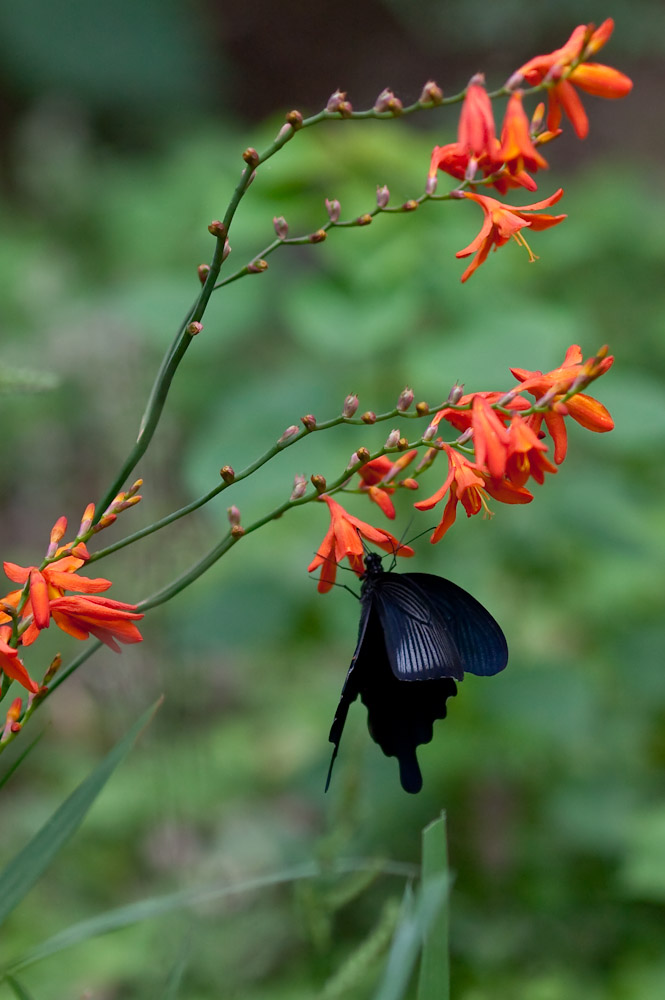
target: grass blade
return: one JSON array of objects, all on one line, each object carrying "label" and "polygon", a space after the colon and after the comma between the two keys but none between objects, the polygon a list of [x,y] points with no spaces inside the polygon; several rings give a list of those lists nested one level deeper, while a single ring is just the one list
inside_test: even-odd
[{"label": "grass blade", "polygon": [[42,730],[22,752],[14,762],[0,778],[0,789],[4,786],[16,770],[41,739],[44,734]]},{"label": "grass blade", "polygon": [[446,898],[433,918],[425,935],[423,947],[418,986],[417,1000],[449,1000],[450,992],[449,949],[449,915],[448,896],[449,880],[446,828],[446,815],[443,811],[439,818],[424,828],[422,838],[422,883],[423,889],[434,880],[443,879],[446,886]]}]

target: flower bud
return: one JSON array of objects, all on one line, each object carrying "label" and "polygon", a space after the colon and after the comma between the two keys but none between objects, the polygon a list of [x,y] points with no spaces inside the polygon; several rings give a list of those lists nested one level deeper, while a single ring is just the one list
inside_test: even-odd
[{"label": "flower bud", "polygon": [[403,107],[401,100],[395,96],[393,92],[388,88],[384,88],[377,98],[374,106],[374,110],[379,113],[386,112],[390,112],[394,115],[398,115],[402,113]]},{"label": "flower bud", "polygon": [[370,460],[370,454],[367,448],[363,447],[356,450],[357,459],[364,464]]},{"label": "flower bud", "polygon": [[361,419],[364,423],[368,424],[372,424],[376,422],[376,414],[372,411],[367,411],[361,415]]},{"label": "flower bud", "polygon": [[315,416],[311,414],[307,414],[301,418],[301,422],[308,432],[316,429],[316,420]]},{"label": "flower bud", "polygon": [[376,197],[377,205],[381,210],[386,207],[390,198],[390,192],[387,186],[385,184],[382,186],[377,188],[377,193]]},{"label": "flower bud", "polygon": [[302,128],[303,122],[303,117],[300,111],[296,110],[292,110],[285,115],[286,122],[292,126],[296,130]]},{"label": "flower bud", "polygon": [[325,492],[327,486],[325,477],[319,474],[313,474],[310,478],[312,483],[316,489],[319,494]]},{"label": "flower bud", "polygon": [[283,216],[273,217],[273,226],[277,237],[281,240],[285,239],[288,234],[288,224]]},{"label": "flower bud", "polygon": [[252,169],[259,165],[260,159],[259,155],[256,149],[252,147],[248,147],[243,151],[242,156],[243,159]]},{"label": "flower bud", "polygon": [[222,257],[222,261],[225,261],[231,253],[232,249],[228,239],[226,239],[224,245]]},{"label": "flower bud", "polygon": [[530,124],[530,134],[533,136],[539,132],[543,123],[545,112],[545,106],[544,102],[540,102],[536,107],[532,116]]},{"label": "flower bud", "polygon": [[227,234],[227,230],[223,223],[219,220],[214,220],[208,225],[208,230],[211,234],[217,238],[225,239]]},{"label": "flower bud", "polygon": [[404,437],[400,437],[397,443],[397,446],[400,451],[405,451],[409,448],[409,444],[408,439]]},{"label": "flower bud", "polygon": [[238,506],[233,505],[226,509],[229,522],[231,526],[237,526],[240,524],[241,516]]},{"label": "flower bud", "polygon": [[330,221],[334,224],[339,220],[341,209],[340,202],[336,199],[328,200],[330,199],[325,199],[325,205]]},{"label": "flower bud", "polygon": [[419,206],[419,202],[415,199],[408,199],[402,206],[402,211],[408,212],[415,211]]},{"label": "flower bud", "polygon": [[47,550],[46,557],[50,558],[55,555],[59,543],[62,539],[67,529],[67,519],[62,515],[54,524],[50,534],[50,543]]},{"label": "flower bud", "polygon": [[430,441],[435,437],[438,432],[438,425],[431,423],[426,429],[422,436],[423,441]]},{"label": "flower bud", "polygon": [[78,537],[85,535],[90,529],[92,525],[92,521],[94,516],[95,506],[93,503],[89,503],[85,508],[79,528],[78,533]]},{"label": "flower bud", "polygon": [[263,259],[259,258],[251,262],[247,267],[248,273],[260,273],[266,271],[268,268],[268,263]]},{"label": "flower bud", "polygon": [[473,155],[469,159],[465,172],[465,181],[469,182],[473,182],[478,169],[478,161]]},{"label": "flower bud", "polygon": [[53,677],[62,664],[62,658],[61,654],[56,654],[50,664],[42,681],[42,685],[46,685]]},{"label": "flower bud", "polygon": [[427,415],[430,411],[429,406],[426,401],[421,401],[416,404],[415,409],[419,416]]},{"label": "flower bud", "polygon": [[133,483],[131,487],[127,490],[125,494],[127,498],[134,496],[143,485],[143,479],[140,478]]},{"label": "flower bud", "polygon": [[220,472],[220,476],[225,483],[229,484],[235,481],[235,473],[233,467],[226,465],[221,468]]},{"label": "flower bud", "polygon": [[197,321],[193,321],[187,325],[186,330],[187,334],[192,337],[200,333],[203,329],[203,324]]},{"label": "flower bud", "polygon": [[440,105],[443,100],[443,91],[433,80],[429,80],[424,86],[419,99],[419,103],[422,104]]},{"label": "flower bud", "polygon": [[114,513],[105,513],[93,527],[92,532],[97,533],[114,523],[118,516]]},{"label": "flower bud", "polygon": [[240,525],[233,525],[230,532],[233,538],[238,539],[245,534],[245,529]]},{"label": "flower bud", "polygon": [[455,383],[451,389],[447,401],[449,403],[455,405],[459,402],[464,392],[464,384]]},{"label": "flower bud", "polygon": [[291,439],[299,433],[299,427],[296,425],[291,425],[287,427],[281,436],[278,440],[277,444],[281,445],[285,443]]},{"label": "flower bud", "polygon": [[307,486],[307,481],[305,476],[301,474],[296,474],[294,478],[294,483],[292,493],[289,500],[293,500],[300,499],[305,494]]},{"label": "flower bud", "polygon": [[521,87],[524,81],[524,77],[519,70],[514,73],[511,76],[504,85],[505,89],[509,91],[513,91]]},{"label": "flower bud", "polygon": [[400,433],[399,429],[393,429],[388,436],[388,438],[386,439],[384,447],[387,449],[395,448],[400,438]]},{"label": "flower bud", "polygon": [[369,225],[372,221],[372,216],[368,213],[363,214],[365,215],[359,216],[356,220],[356,224],[359,226]]},{"label": "flower bud", "polygon": [[210,270],[209,264],[202,264],[198,266],[197,271],[200,283],[204,285]]},{"label": "flower bud", "polygon": [[419,472],[424,470],[430,467],[439,452],[437,448],[428,448],[422,459],[416,467],[416,471]]},{"label": "flower bud", "polygon": [[397,411],[404,412],[408,410],[413,402],[414,396],[414,392],[408,387],[407,387],[401,392],[396,405]]},{"label": "flower bud", "polygon": [[311,243],[317,243],[322,242],[327,238],[327,233],[325,229],[320,229],[315,232],[309,235],[308,240]]},{"label": "flower bud", "polygon": [[357,395],[351,394],[346,397],[344,402],[342,414],[345,418],[351,418],[356,412],[358,408],[359,402]]},{"label": "flower bud", "polygon": [[342,117],[347,118],[352,114],[352,105],[347,99],[347,94],[338,89],[329,98],[325,109],[329,113],[339,113]]}]

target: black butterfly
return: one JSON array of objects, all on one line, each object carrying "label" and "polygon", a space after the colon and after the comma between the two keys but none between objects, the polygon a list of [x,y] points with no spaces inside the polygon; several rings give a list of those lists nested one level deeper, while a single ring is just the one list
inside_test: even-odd
[{"label": "black butterfly", "polygon": [[415,748],[432,740],[434,720],[446,717],[446,700],[457,693],[456,680],[462,680],[465,672],[483,676],[494,675],[506,667],[508,651],[504,634],[490,613],[467,592],[452,582],[432,574],[384,572],[380,555],[369,552],[364,559],[366,567],[361,588],[361,613],[358,641],[345,681],[329,737],[334,747],[326,784],[327,792],[349,707],[359,694],[367,708],[369,733],[386,755],[398,757],[401,784],[405,791],[416,794],[422,787],[422,779]]}]

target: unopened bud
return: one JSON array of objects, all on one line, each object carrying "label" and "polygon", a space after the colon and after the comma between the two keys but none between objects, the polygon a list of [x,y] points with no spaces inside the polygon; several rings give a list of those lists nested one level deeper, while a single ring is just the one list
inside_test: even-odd
[{"label": "unopened bud", "polygon": [[231,528],[231,536],[237,540],[245,534],[245,529],[240,525],[233,525]]},{"label": "unopened bud", "polygon": [[113,507],[114,512],[118,513],[133,506],[142,500],[142,495],[136,495],[132,497],[125,497],[117,502],[114,502]]},{"label": "unopened bud", "polygon": [[278,440],[277,444],[280,445],[285,443],[291,439],[299,433],[299,427],[296,425],[291,425],[287,427],[281,436]]},{"label": "unopened bud", "polygon": [[231,253],[232,249],[228,239],[226,239],[224,245],[222,256],[222,261],[225,261]]},{"label": "unopened bud", "polygon": [[226,509],[229,522],[231,526],[237,526],[240,524],[241,516],[238,506],[233,505]]},{"label": "unopened bud", "polygon": [[6,715],[7,722],[16,722],[20,716],[22,707],[22,699],[19,697],[14,699]]},{"label": "unopened bud", "polygon": [[370,460],[370,453],[367,448],[363,447],[356,450],[357,459],[364,464]]},{"label": "unopened bud", "polygon": [[224,465],[220,470],[220,476],[225,483],[229,484],[235,481],[235,473],[233,468],[229,465]]},{"label": "unopened bud", "polygon": [[387,186],[383,185],[384,186],[377,187],[377,194],[376,196],[377,206],[382,209],[386,207],[389,201],[390,197],[390,192]]},{"label": "unopened bud", "polygon": [[268,269],[268,263],[263,259],[259,258],[251,262],[247,267],[247,271],[250,273],[262,273]]},{"label": "unopened bud", "polygon": [[389,88],[385,88],[379,95],[376,100],[374,107],[375,111],[380,113],[385,112],[390,112],[394,115],[398,115],[402,113],[403,107],[401,100],[395,96]]},{"label": "unopened bud", "polygon": [[111,525],[117,519],[117,515],[114,513],[105,513],[100,519],[98,523],[92,527],[92,531],[96,533]]},{"label": "unopened bud", "polygon": [[329,98],[325,109],[329,113],[338,113],[343,117],[350,117],[352,110],[352,105],[347,99],[347,94],[338,89]]},{"label": "unopened bud", "polygon": [[509,91],[513,91],[520,88],[524,81],[524,77],[519,70],[514,73],[511,76],[504,85],[505,89]]},{"label": "unopened bud", "polygon": [[372,411],[367,411],[361,415],[361,419],[364,423],[368,424],[372,424],[376,422],[376,414]]},{"label": "unopened bud", "polygon": [[339,219],[341,211],[341,207],[340,202],[336,199],[328,200],[330,199],[325,199],[325,205],[330,220],[334,225]]},{"label": "unopened bud", "polygon": [[357,225],[362,226],[370,224],[372,221],[372,216],[368,212],[363,215],[358,217],[356,220]]},{"label": "unopened bud", "polygon": [[398,411],[403,412],[408,410],[413,402],[414,398],[414,393],[409,387],[405,387],[401,393],[397,401],[396,407]]},{"label": "unopened bud", "polygon": [[472,182],[476,175],[478,168],[478,162],[476,158],[472,156],[469,160],[466,168],[465,173],[464,179],[468,182]]},{"label": "unopened bud", "polygon": [[409,444],[408,439],[404,437],[400,437],[399,441],[397,442],[397,446],[400,451],[405,451],[409,448]]},{"label": "unopened bud", "polygon": [[67,519],[62,515],[54,524],[50,534],[50,543],[47,549],[46,557],[50,558],[55,555],[59,543],[62,539],[67,529]]},{"label": "unopened bud", "polygon": [[143,479],[137,479],[132,485],[126,492],[126,497],[128,498],[134,496],[143,485]]},{"label": "unopened bud", "polygon": [[259,155],[256,149],[252,147],[248,147],[243,151],[242,156],[243,159],[252,169],[259,165],[260,159]]},{"label": "unopened bud", "polygon": [[437,174],[433,174],[428,177],[425,187],[425,193],[428,195],[432,195],[436,192],[438,185],[438,178]]},{"label": "unopened bud", "polygon": [[42,685],[46,685],[51,680],[62,664],[62,658],[61,654],[56,654],[56,655],[51,662],[42,681]]},{"label": "unopened bud", "polygon": [[440,105],[443,100],[443,90],[433,81],[428,81],[424,86],[419,99],[420,104]]},{"label": "unopened bud", "polygon": [[294,483],[292,493],[289,500],[296,500],[301,498],[305,494],[307,486],[307,481],[305,476],[301,474],[296,474],[294,478]]},{"label": "unopened bud", "polygon": [[426,429],[421,438],[425,441],[430,441],[435,437],[438,432],[438,425],[431,423]]},{"label": "unopened bud", "polygon": [[464,391],[464,384],[455,383],[451,389],[448,397],[447,402],[456,405],[459,401],[463,395]]},{"label": "unopened bud", "polygon": [[359,402],[357,395],[351,394],[346,397],[344,402],[342,414],[345,418],[351,418],[356,412],[358,408]]},{"label": "unopened bud", "polygon": [[438,448],[428,448],[422,459],[416,467],[417,472],[423,471],[431,466],[438,453]]},{"label": "unopened bud", "polygon": [[208,227],[208,231],[214,236],[221,239],[225,239],[227,235],[227,230],[223,223],[219,220],[213,220]]},{"label": "unopened bud", "polygon": [[281,240],[285,239],[288,234],[288,225],[284,217],[273,217],[273,224],[276,235]]},{"label": "unopened bud", "polygon": [[388,438],[386,439],[384,447],[388,449],[395,448],[400,438],[400,433],[399,429],[393,429],[388,436]]},{"label": "unopened bud", "polygon": [[540,102],[535,109],[530,122],[530,133],[533,135],[539,132],[543,123],[545,112],[545,106],[544,102]]},{"label": "unopened bud", "polygon": [[301,418],[301,422],[308,431],[316,430],[316,420],[315,416],[311,414],[307,414]]},{"label": "unopened bud", "polygon": [[419,416],[427,415],[430,411],[429,406],[426,401],[421,401],[416,404],[415,409]]},{"label": "unopened bud", "polygon": [[285,115],[286,122],[292,126],[296,130],[302,128],[303,122],[303,117],[300,111],[296,110],[292,110]]},{"label": "unopened bud", "polygon": [[310,478],[312,483],[319,494],[325,492],[327,485],[325,477],[319,474],[313,474]]},{"label": "unopened bud", "polygon": [[402,206],[402,210],[407,212],[414,211],[419,207],[419,202],[415,199],[408,199]]},{"label": "unopened bud", "polygon": [[326,239],[327,235],[326,231],[324,229],[320,229],[315,232],[309,235],[308,240],[311,243],[317,243],[322,242]]},{"label": "unopened bud", "polygon": [[197,321],[193,321],[187,325],[186,329],[186,333],[192,337],[200,333],[203,329],[203,324]]}]

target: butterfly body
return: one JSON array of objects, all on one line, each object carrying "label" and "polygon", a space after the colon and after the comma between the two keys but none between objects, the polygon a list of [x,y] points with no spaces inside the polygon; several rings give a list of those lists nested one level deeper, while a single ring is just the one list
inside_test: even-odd
[{"label": "butterfly body", "polygon": [[416,793],[423,785],[415,748],[432,740],[434,720],[446,717],[446,700],[457,693],[456,681],[463,679],[465,672],[486,676],[499,672],[507,663],[508,651],[504,635],[495,620],[476,599],[452,582],[430,574],[385,572],[378,554],[370,553],[365,558],[366,568],[361,589],[361,614],[358,639],[329,736],[334,748],[328,776],[327,789],[350,705],[359,696],[367,708],[369,733],[387,756],[396,756],[399,763],[401,784],[406,791]]}]

